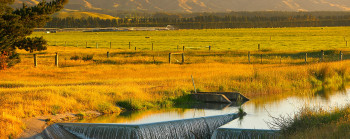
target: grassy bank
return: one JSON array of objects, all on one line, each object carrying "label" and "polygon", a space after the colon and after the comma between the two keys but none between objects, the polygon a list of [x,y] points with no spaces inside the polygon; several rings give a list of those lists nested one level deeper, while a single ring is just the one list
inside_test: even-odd
[{"label": "grassy bank", "polygon": [[[160,107],[171,107],[174,103],[182,101],[176,99],[191,92],[193,89],[190,76],[193,75],[198,89],[204,91],[239,91],[249,97],[257,97],[263,95],[281,94],[286,92],[303,93],[308,93],[312,90],[325,88],[336,89],[342,88],[349,77],[347,70],[350,61],[326,63],[302,64],[243,64],[226,61],[219,62],[215,61],[181,64],[151,64],[147,63],[131,64],[121,64],[99,63],[98,60],[108,60],[102,56],[95,55],[94,60],[84,61],[83,60],[65,59],[65,57],[72,57],[76,55],[75,51],[79,51],[83,53],[89,50],[78,48],[73,48],[70,50],[60,52],[60,68],[55,67],[52,56],[47,56],[39,57],[40,61],[38,67],[34,69],[31,55],[23,55],[21,63],[10,69],[0,72],[1,77],[0,82],[1,114],[0,134],[7,136],[11,134],[16,135],[25,127],[21,121],[22,118],[41,115],[71,112],[77,113],[87,110],[93,110],[105,113],[121,112],[119,108],[116,104],[128,109],[136,110]],[[46,52],[54,52],[61,47],[51,47]],[[136,60],[142,60],[142,57],[135,57],[129,61]],[[112,57],[109,60],[118,61]],[[94,54],[91,52],[86,54]]]},{"label": "grassy bank", "polygon": [[297,139],[302,138],[327,138],[329,139],[348,138],[350,134],[350,107],[348,106],[342,108],[333,108],[332,110],[316,109],[305,108],[301,110],[299,114],[292,118],[282,118],[278,120],[278,123],[282,129],[282,132],[285,138]]},{"label": "grassy bank", "polygon": [[[191,75],[193,75],[198,90],[205,91],[239,91],[249,97],[256,97],[277,94],[291,93],[306,94],[324,89],[342,89],[350,76],[348,70],[350,61],[337,62],[340,49],[344,54],[344,59],[350,59],[350,54],[344,44],[349,28],[289,28],[285,29],[244,29],[222,30],[188,30],[156,32],[84,33],[79,32],[50,34],[36,33],[32,36],[43,36],[48,39],[50,45],[56,43],[60,46],[51,46],[46,51],[38,53],[38,68],[33,66],[33,55],[20,50],[22,62],[14,67],[0,72],[0,138],[15,137],[26,128],[21,119],[35,116],[70,112],[77,113],[89,110],[98,111],[102,113],[118,113],[122,110],[118,106],[132,110],[139,110],[163,107],[170,107],[177,103],[187,103],[186,95],[193,91]],[[171,60],[173,64],[168,64],[168,56],[170,52],[182,52],[176,49],[176,45],[185,45],[185,63],[181,64],[181,55],[174,55]],[[59,68],[54,66],[54,52],[59,52]],[[320,62],[320,48],[325,50],[324,62]],[[85,47],[85,40],[89,40],[88,45],[93,47],[99,42],[99,49]],[[128,50],[128,41],[132,41],[132,48],[136,46],[137,50]],[[251,64],[249,64],[247,54],[251,50]],[[306,65],[304,58],[306,51],[308,55],[308,60]],[[262,48],[258,52],[256,44],[261,44]],[[150,51],[152,41],[156,50]],[[110,40],[113,43],[112,49],[108,49]],[[213,45],[213,49],[209,52],[207,46]],[[106,57],[106,51],[110,51],[110,58]],[[63,47],[66,39],[69,47]],[[263,61],[261,65],[261,53]],[[149,36],[148,40],[145,36]]]}]

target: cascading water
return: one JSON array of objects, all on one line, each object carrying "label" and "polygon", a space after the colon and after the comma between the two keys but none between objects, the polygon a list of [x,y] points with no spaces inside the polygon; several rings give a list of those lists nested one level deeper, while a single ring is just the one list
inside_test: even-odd
[{"label": "cascading water", "polygon": [[229,114],[231,115],[226,115],[207,117],[190,119],[174,121],[157,123],[153,124],[148,124],[140,125],[140,134],[142,138],[153,139],[163,139],[167,138],[170,139],[179,138],[183,139],[198,138],[204,139],[208,138],[209,139],[214,131],[221,126],[237,118],[237,114]]},{"label": "cascading water", "polygon": [[246,129],[240,129],[222,128],[218,128],[213,134],[211,139],[250,139],[276,139],[280,138],[278,131],[274,130],[264,130]]},{"label": "cascading water", "polygon": [[53,125],[52,125],[48,127],[44,130],[42,134],[44,139],[48,138],[46,139],[60,139],[65,138],[74,139],[78,138],[76,136],[60,127],[59,125],[55,124]]},{"label": "cascading water", "polygon": [[[53,125],[46,130],[46,138],[64,138],[71,137],[73,134],[76,138],[91,139],[155,139],[192,139],[197,138],[210,139],[214,131],[221,126],[237,118],[239,116],[236,114],[229,114],[225,115],[206,117],[189,119],[155,123],[148,124],[132,125],[110,124],[83,124],[67,123],[57,124]],[[64,136],[67,135],[67,137]]]}]

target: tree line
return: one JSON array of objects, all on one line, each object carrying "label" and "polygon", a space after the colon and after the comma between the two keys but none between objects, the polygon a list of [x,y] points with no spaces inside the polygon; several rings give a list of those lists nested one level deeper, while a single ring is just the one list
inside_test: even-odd
[{"label": "tree line", "polygon": [[91,18],[93,17],[79,19],[70,17],[66,18],[53,18],[53,20],[47,23],[45,27],[52,28],[92,28],[115,27],[162,27],[168,25],[173,25],[178,28],[183,29],[208,29],[231,28],[263,28],[286,27],[309,27],[332,26],[350,26],[350,13],[346,12],[342,12],[335,14],[310,13],[304,12],[300,13],[298,12],[286,14],[282,14],[278,12],[275,14],[232,14],[228,15],[216,14],[212,14],[198,15],[190,17],[183,17],[179,16],[165,15],[149,17],[136,17],[128,18],[128,17],[116,19],[109,19]]}]

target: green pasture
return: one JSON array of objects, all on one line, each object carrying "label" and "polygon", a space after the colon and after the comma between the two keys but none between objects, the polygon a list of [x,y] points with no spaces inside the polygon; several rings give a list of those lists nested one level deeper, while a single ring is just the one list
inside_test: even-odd
[{"label": "green pasture", "polygon": [[[350,46],[350,27],[320,27],[308,28],[265,28],[243,29],[216,29],[194,30],[155,31],[131,31],[109,32],[60,32],[47,34],[43,32],[36,32],[31,36],[42,36],[48,41],[49,45],[65,46],[86,47],[86,41],[89,48],[96,48],[96,42],[99,48],[109,48],[112,42],[112,49],[129,49],[129,41],[131,44],[131,49],[144,50],[151,50],[153,45],[155,51],[171,51],[176,50],[178,45],[180,51],[184,45],[188,49],[208,50],[208,46],[212,46],[212,50],[231,50],[254,51],[258,50],[258,44],[260,44],[262,51],[304,51],[327,50],[343,50]],[[347,45],[345,41],[349,41]]]}]

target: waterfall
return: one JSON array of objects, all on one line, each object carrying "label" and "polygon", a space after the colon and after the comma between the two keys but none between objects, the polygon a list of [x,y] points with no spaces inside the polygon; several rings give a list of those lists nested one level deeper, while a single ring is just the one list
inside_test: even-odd
[{"label": "waterfall", "polygon": [[229,115],[214,116],[208,117],[199,118],[180,120],[174,121],[149,124],[140,125],[140,134],[142,138],[151,139],[186,139],[195,139],[193,138],[209,139],[214,131],[221,126],[237,118],[237,114],[231,114]]},{"label": "waterfall", "polygon": [[214,116],[188,119],[171,121],[146,124],[133,125],[117,124],[95,124],[73,123],[63,123],[55,124],[45,130],[47,138],[57,139],[60,138],[72,138],[73,134],[75,138],[92,139],[156,139],[193,139],[197,138],[210,139],[215,130],[221,126],[237,118],[239,116],[236,114],[229,114],[227,115]]},{"label": "waterfall", "polygon": [[71,133],[65,130],[58,125],[56,124],[54,124],[50,126],[45,129],[42,134],[43,136],[43,138],[48,139],[61,139],[63,138],[76,139],[77,137]]},{"label": "waterfall", "polygon": [[277,130],[267,130],[249,129],[238,129],[222,128],[218,128],[213,134],[211,138],[212,139],[229,139],[227,138],[234,139],[266,139],[264,138],[271,139],[276,139],[280,138],[280,136]]}]

